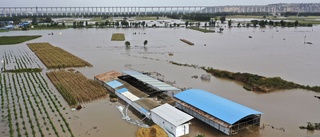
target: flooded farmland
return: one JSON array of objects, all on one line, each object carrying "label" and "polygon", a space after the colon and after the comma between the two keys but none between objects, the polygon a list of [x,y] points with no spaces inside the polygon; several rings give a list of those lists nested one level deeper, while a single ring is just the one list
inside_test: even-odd
[{"label": "flooded farmland", "polygon": [[[140,71],[158,72],[163,75],[162,79],[172,82],[176,86],[182,88],[196,88],[203,89],[257,110],[263,112],[261,126],[265,124],[265,129],[249,129],[235,136],[264,137],[276,136],[291,137],[307,137],[320,136],[320,131],[310,132],[306,130],[300,130],[298,126],[305,126],[307,122],[320,122],[320,100],[313,97],[319,93],[297,89],[291,90],[277,91],[270,93],[259,93],[246,91],[242,86],[234,82],[213,77],[208,81],[191,78],[191,76],[205,74],[204,70],[172,65],[168,61],[198,65],[236,72],[246,72],[271,77],[278,76],[286,80],[301,84],[313,86],[320,85],[320,65],[319,61],[320,43],[319,37],[320,26],[303,28],[268,28],[264,29],[256,28],[225,28],[224,33],[204,33],[183,28],[108,29],[78,29],[23,31],[13,31],[0,33],[0,36],[21,35],[43,35],[42,37],[28,42],[48,42],[65,50],[91,63],[94,67],[75,68],[90,79],[95,75],[113,70],[118,71],[132,69]],[[69,124],[74,136],[134,136],[138,127],[130,124],[121,119],[120,112],[115,107],[121,103],[111,103],[107,98],[84,104],[84,108],[79,111],[71,111],[62,98],[44,74],[29,74],[41,78],[38,82],[43,84],[45,79],[48,83],[48,87],[44,86],[50,92],[39,95],[33,103],[47,95],[54,94],[63,106],[58,108],[66,119]],[[47,137],[50,133],[55,136],[52,128],[46,131],[45,121],[53,121],[59,135],[71,136],[67,129],[65,134],[62,129],[67,127],[59,115],[55,116],[56,111],[49,111],[50,105],[54,108],[53,103],[44,102],[43,104],[48,110],[49,119],[45,116],[43,121],[40,121],[40,128]],[[45,67],[28,48],[25,42],[21,44],[0,46],[0,55],[1,59],[8,54],[27,55],[33,58],[36,63],[29,65],[36,67]],[[192,120],[189,137],[193,137],[202,133],[208,137],[226,136],[225,135],[197,120]],[[15,74],[1,73],[2,85],[12,83],[12,88],[15,80],[16,85],[20,84],[17,78],[22,81],[29,78]],[[123,41],[111,41],[112,33],[124,33],[127,41],[131,42],[131,49],[126,49]],[[0,136],[9,136],[9,126],[6,117],[1,117],[0,127]],[[4,95],[6,101],[6,96],[11,103],[16,99],[15,95]],[[180,39],[186,39],[196,45],[190,46],[180,41]],[[25,131],[31,136],[33,128],[26,127]],[[23,117],[27,120],[27,112],[23,110]],[[146,47],[142,46],[145,40],[149,41]],[[1,110],[1,115],[7,115],[5,111]],[[23,126],[22,122],[18,121],[21,129]],[[303,44],[307,41],[313,44]],[[22,94],[19,89],[16,94]],[[42,110],[36,110],[37,115]],[[47,35],[53,31],[54,35]],[[37,93],[33,91],[30,96]],[[8,78],[3,82],[3,77]],[[31,105],[26,105],[31,110]],[[34,127],[37,132],[39,127]],[[17,109],[20,107],[15,103]],[[35,117],[30,118],[35,121]],[[6,67],[15,67],[11,65]],[[41,89],[41,86],[36,91]]]}]

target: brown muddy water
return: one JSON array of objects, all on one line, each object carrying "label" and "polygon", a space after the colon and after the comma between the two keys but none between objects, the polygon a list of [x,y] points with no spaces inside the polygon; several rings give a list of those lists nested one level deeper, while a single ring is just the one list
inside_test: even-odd
[{"label": "brown muddy water", "polygon": [[[210,81],[191,78],[191,76],[204,74],[204,70],[172,65],[167,61],[173,61],[181,63],[193,64],[236,72],[247,72],[271,77],[279,76],[286,80],[307,85],[320,85],[320,62],[320,42],[319,38],[320,30],[319,26],[304,28],[239,28],[225,29],[223,33],[204,33],[183,28],[170,28],[120,29],[77,29],[55,30],[21,31],[15,31],[0,33],[0,35],[44,35],[42,37],[29,42],[48,42],[55,46],[60,47],[93,64],[93,68],[76,68],[89,78],[101,73],[113,70],[118,71],[132,69],[140,71],[155,71],[163,74],[163,79],[176,83],[173,85],[182,88],[196,88],[203,89],[257,110],[263,112],[261,124],[266,124],[265,129],[249,129],[235,136],[258,137],[315,137],[320,136],[320,131],[310,132],[306,130],[300,130],[299,126],[305,126],[307,122],[320,122],[320,100],[315,98],[314,95],[320,95],[320,93],[298,89],[279,91],[268,93],[258,93],[245,91],[238,83],[212,77]],[[84,109],[72,112],[68,110],[69,123],[75,136],[119,136],[123,137],[134,136],[138,126],[130,124],[121,119],[120,113],[116,107],[119,103],[110,103],[107,98],[89,103],[84,104]],[[218,131],[197,120],[192,120],[189,137],[193,137],[199,134],[203,134],[207,137],[220,137],[225,135]],[[111,41],[111,34],[120,32],[126,34],[126,40],[131,42],[131,49],[125,49],[124,41],[120,42]],[[12,48],[16,49],[23,48],[27,50],[26,44],[22,43],[15,46],[0,46],[0,51]],[[194,46],[189,46],[178,39],[185,39],[194,43]],[[142,47],[144,40],[149,40],[146,48]],[[5,122],[0,122],[0,127],[7,126]],[[304,41],[312,42],[312,45],[304,44]],[[53,32],[53,36],[47,34]],[[169,52],[175,55],[169,56]],[[6,135],[0,132],[0,136]],[[58,35],[61,31],[62,35]]]}]

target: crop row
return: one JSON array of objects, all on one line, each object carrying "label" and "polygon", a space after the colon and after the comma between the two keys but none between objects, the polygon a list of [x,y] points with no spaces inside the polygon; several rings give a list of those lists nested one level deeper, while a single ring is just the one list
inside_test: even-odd
[{"label": "crop row", "polygon": [[[54,132],[55,136],[60,136],[62,130],[63,135],[67,135],[66,132],[69,132],[70,136],[74,136],[68,123],[62,112],[62,104],[49,88],[47,83],[41,73],[2,73],[0,76],[0,86],[1,104],[2,116],[3,120],[7,119],[9,131],[9,136],[46,136],[45,131],[46,129],[49,135],[51,135],[51,131]],[[27,132],[31,130],[31,134]],[[53,116],[55,116],[53,120]]]},{"label": "crop row", "polygon": [[58,47],[55,47],[48,43],[27,43],[28,46],[48,68],[58,68],[77,67],[83,67],[87,66],[91,67],[92,65],[89,63],[66,51]]},{"label": "crop row", "polygon": [[27,69],[32,69],[32,70],[36,68],[38,69],[41,67],[32,55],[34,53],[30,52],[25,51],[27,50],[22,51],[18,50],[19,51],[8,50],[6,51],[4,51],[2,59],[3,59],[3,71],[13,71],[24,72],[29,70]]},{"label": "crop row", "polygon": [[78,72],[70,72],[63,70],[58,70],[60,71],[56,71],[48,72],[47,75],[52,82],[63,97],[68,103],[70,106],[77,105],[78,102],[88,102],[98,98],[101,98],[106,97],[107,94],[105,88],[102,86],[97,82],[93,80],[88,79],[80,73]]}]

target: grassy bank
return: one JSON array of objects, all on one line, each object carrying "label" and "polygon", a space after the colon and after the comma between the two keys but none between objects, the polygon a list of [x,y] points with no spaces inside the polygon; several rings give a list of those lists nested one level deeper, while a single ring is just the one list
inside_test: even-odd
[{"label": "grassy bank", "polygon": [[10,30],[8,30],[4,29],[6,30],[0,29],[0,32],[8,32]]},{"label": "grassy bank", "polygon": [[312,87],[308,85],[307,86],[284,80],[282,78],[278,77],[269,77],[261,76],[256,74],[244,73],[237,72],[237,73],[228,71],[211,68],[202,67],[195,65],[183,64],[171,61],[170,63],[175,65],[182,66],[197,68],[203,69],[204,70],[214,76],[220,78],[222,78],[238,82],[242,84],[244,89],[250,91],[269,92],[279,90],[284,90],[295,89],[299,88],[300,89],[304,89],[317,92],[320,92],[320,86],[314,86]]},{"label": "grassy bank", "polygon": [[4,45],[17,44],[27,41],[41,37],[41,35],[35,35],[33,36],[4,36],[0,37],[0,45]]},{"label": "grassy bank", "polygon": [[111,41],[124,41],[125,39],[125,35],[122,33],[114,33],[112,36]]},{"label": "grassy bank", "polygon": [[209,30],[197,27],[188,27],[186,28],[190,29],[202,32],[207,33],[213,33],[216,31],[210,30]]}]

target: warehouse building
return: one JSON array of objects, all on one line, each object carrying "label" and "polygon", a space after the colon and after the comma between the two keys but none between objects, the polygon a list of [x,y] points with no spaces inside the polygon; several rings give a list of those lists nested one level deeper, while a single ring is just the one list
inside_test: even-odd
[{"label": "warehouse building", "polygon": [[237,134],[241,130],[251,126],[259,125],[262,113],[237,103],[221,97],[206,91],[197,89],[190,89],[179,93],[174,96],[176,102],[175,106],[181,110],[202,121],[219,130],[228,135]]}]

